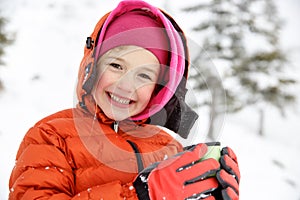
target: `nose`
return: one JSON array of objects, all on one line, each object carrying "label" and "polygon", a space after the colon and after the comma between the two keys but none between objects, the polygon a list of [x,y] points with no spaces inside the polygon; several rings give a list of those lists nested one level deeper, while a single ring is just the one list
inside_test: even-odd
[{"label": "nose", "polygon": [[122,91],[124,92],[131,93],[135,90],[135,80],[134,73],[133,73],[129,71],[127,73],[123,74],[117,82],[116,85],[117,83],[117,88]]}]

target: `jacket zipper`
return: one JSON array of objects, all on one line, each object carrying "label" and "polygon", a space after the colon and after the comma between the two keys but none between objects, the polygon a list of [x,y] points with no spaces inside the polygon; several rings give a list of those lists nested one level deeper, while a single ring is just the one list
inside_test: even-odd
[{"label": "jacket zipper", "polygon": [[115,121],[113,123],[113,128],[116,133],[118,133],[119,126],[119,122]]}]

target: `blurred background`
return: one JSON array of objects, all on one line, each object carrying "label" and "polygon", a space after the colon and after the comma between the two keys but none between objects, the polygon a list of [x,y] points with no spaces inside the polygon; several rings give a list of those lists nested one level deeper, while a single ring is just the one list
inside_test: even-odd
[{"label": "blurred background", "polygon": [[[199,112],[199,118],[189,138],[181,141],[185,145],[219,139],[223,145],[232,147],[238,155],[241,172],[240,199],[278,199],[300,200],[300,163],[297,159],[300,153],[300,107],[299,103],[300,93],[300,43],[298,37],[300,33],[299,13],[300,5],[299,0],[201,0],[182,1],[178,0],[148,0],[149,3],[159,7],[171,14],[183,29],[187,37],[191,55],[191,67],[189,76],[187,101]],[[74,92],[78,67],[82,58],[86,37],[90,35],[99,18],[118,4],[117,0],[104,1],[90,0],[81,1],[61,0],[1,0],[0,5],[0,178],[0,199],[7,199],[9,190],[8,185],[10,173],[13,168],[18,147],[26,131],[36,122],[42,118],[57,111],[74,106]]]}]

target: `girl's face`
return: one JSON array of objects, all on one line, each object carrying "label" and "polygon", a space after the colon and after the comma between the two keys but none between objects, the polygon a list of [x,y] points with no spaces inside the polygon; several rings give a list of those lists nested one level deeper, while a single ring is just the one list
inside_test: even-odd
[{"label": "girl's face", "polygon": [[98,82],[96,84],[93,91],[93,95],[96,102],[105,114],[108,117],[117,121],[123,120],[129,117],[136,115],[144,110],[149,102],[156,84],[160,70],[160,65],[158,59],[149,51],[143,48],[135,46],[123,46],[114,48],[102,55],[97,64],[97,68],[99,76]]}]

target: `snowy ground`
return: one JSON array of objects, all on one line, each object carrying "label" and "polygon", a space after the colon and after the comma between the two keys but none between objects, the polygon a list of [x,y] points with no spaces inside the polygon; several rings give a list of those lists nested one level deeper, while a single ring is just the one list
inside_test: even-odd
[{"label": "snowy ground", "polygon": [[[6,62],[8,66],[0,68],[0,77],[5,83],[6,91],[0,94],[0,158],[1,162],[0,169],[0,199],[7,199],[9,174],[14,165],[14,160],[19,144],[28,128],[41,118],[56,111],[73,106],[73,97],[77,71],[86,37],[90,34],[98,18],[117,4],[116,0],[104,1],[88,0],[84,1],[58,0],[7,0],[0,2],[1,7],[5,6],[2,12],[10,17],[9,30],[16,32],[16,40],[13,46],[7,49]],[[242,175],[241,186],[241,200],[254,199],[270,199],[275,200],[279,199],[300,200],[300,163],[298,159],[300,152],[300,105],[283,120],[276,111],[267,107],[266,134],[264,138],[257,136],[256,129],[257,113],[252,109],[246,110],[239,114],[226,116],[221,133],[221,142],[232,147],[238,155]],[[283,32],[283,43],[287,49],[296,50],[297,54],[293,54],[293,64],[300,80],[299,57],[300,44],[298,38],[300,27],[298,21],[300,5],[298,0],[278,1],[283,16],[288,20],[286,28]],[[177,8],[183,5],[182,1],[176,0],[168,7],[174,11],[171,12],[183,27],[187,27],[186,18],[178,12]],[[150,1],[152,3],[159,6],[165,5],[162,0]],[[294,89],[300,95],[300,87]],[[203,120],[206,116],[201,116]]]}]

